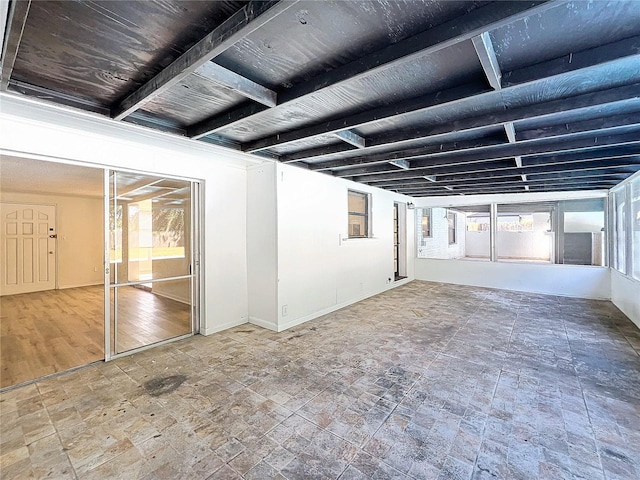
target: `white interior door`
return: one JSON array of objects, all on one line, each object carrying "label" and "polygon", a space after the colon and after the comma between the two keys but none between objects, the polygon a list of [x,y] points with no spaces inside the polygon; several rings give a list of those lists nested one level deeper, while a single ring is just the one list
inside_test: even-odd
[{"label": "white interior door", "polygon": [[56,250],[55,205],[34,205],[3,203],[0,207],[1,224],[0,247],[2,258],[0,265],[0,286],[2,295],[16,294],[55,289],[56,269]]}]

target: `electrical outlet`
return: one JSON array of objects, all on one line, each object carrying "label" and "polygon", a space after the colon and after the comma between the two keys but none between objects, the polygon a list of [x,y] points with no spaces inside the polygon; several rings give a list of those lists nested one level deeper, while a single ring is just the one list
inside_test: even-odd
[{"label": "electrical outlet", "polygon": [[98,267],[96,266],[94,266],[94,272],[98,272]]},{"label": "electrical outlet", "polygon": [[283,305],[282,308],[282,315],[283,317],[288,315],[288,305]]}]

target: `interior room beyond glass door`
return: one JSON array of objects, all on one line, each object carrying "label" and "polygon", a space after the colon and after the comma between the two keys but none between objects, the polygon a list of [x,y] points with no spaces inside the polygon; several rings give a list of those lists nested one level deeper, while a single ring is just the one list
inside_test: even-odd
[{"label": "interior room beyond glass door", "polygon": [[193,237],[192,230],[192,202],[193,190],[191,182],[126,172],[110,171],[108,175],[108,257],[109,267],[105,274],[108,278],[108,303],[109,319],[107,331],[109,357],[193,333],[194,317],[194,276],[192,266]]}]

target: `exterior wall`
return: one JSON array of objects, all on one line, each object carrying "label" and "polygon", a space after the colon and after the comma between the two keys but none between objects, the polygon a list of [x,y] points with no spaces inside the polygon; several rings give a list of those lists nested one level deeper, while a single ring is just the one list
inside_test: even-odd
[{"label": "exterior wall", "polygon": [[464,257],[466,237],[465,233],[466,227],[466,217],[464,213],[456,211],[457,240],[455,244],[449,244],[448,237],[448,221],[446,217],[447,210],[443,208],[431,208],[431,237],[423,238],[422,245],[418,245],[418,257],[423,258],[453,259]]},{"label": "exterior wall", "polygon": [[640,282],[622,274],[615,269],[611,269],[611,301],[640,329]]},{"label": "exterior wall", "polygon": [[475,286],[554,295],[607,300],[611,299],[611,275],[608,268],[588,266],[490,262],[478,262],[463,260],[416,259],[415,278],[421,280]]}]

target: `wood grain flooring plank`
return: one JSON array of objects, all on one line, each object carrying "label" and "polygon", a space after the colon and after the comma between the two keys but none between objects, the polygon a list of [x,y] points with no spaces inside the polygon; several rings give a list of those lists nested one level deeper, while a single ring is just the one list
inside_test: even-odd
[{"label": "wood grain flooring plank", "polygon": [[[0,297],[0,388],[6,387],[58,372],[104,359],[104,286],[99,285],[86,287],[38,292]],[[118,347],[120,352],[155,343],[189,333],[191,329],[190,306],[135,287],[118,287],[119,327]]]}]

